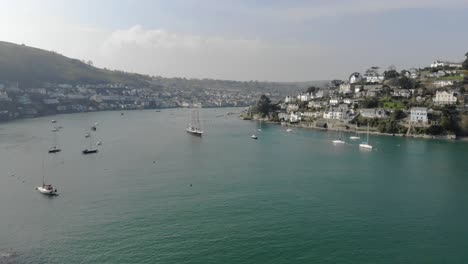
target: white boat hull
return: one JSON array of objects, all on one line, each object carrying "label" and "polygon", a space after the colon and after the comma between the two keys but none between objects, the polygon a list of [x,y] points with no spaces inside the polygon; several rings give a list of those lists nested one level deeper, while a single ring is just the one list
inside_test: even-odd
[{"label": "white boat hull", "polygon": [[365,143],[361,143],[363,144],[359,144],[359,147],[365,149],[370,149],[374,148],[370,145]]},{"label": "white boat hull", "polygon": [[35,188],[41,193],[47,195],[56,195],[57,193],[56,189],[49,189],[42,187],[44,186],[40,186]]},{"label": "white boat hull", "polygon": [[188,128],[185,130],[189,133],[194,135],[201,136],[203,135],[203,131],[199,130],[197,130]]},{"label": "white boat hull", "polygon": [[357,140],[361,138],[357,136],[356,136],[350,136],[351,141],[352,140]]},{"label": "white boat hull", "polygon": [[332,142],[335,144],[343,144],[346,143],[342,140],[333,140]]}]

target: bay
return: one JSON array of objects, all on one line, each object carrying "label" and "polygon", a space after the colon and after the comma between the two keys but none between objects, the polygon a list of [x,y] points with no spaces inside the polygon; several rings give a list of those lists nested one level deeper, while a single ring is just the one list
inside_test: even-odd
[{"label": "bay", "polygon": [[[188,112],[183,109],[169,109],[159,112],[151,111],[105,112],[74,114],[15,121],[0,125],[0,252],[15,252],[13,257],[0,257],[1,263],[466,263],[468,243],[468,143],[373,136],[369,139],[375,148],[372,152],[359,150],[358,143],[349,141],[343,146],[332,146],[335,133],[300,129],[288,133],[284,127],[240,120],[235,116],[219,116],[240,109],[203,109],[205,134],[202,139],[185,133]],[[80,150],[87,146],[83,135],[95,121],[99,123],[94,139],[103,142],[97,155],[81,155]],[[45,164],[46,179],[58,187],[60,195],[56,197],[45,197],[33,189],[41,183],[42,159]],[[57,155],[47,154],[47,148],[53,143],[50,119],[56,119],[64,127],[59,133],[59,143],[63,151]],[[260,138],[256,141],[249,138],[254,132]]]}]

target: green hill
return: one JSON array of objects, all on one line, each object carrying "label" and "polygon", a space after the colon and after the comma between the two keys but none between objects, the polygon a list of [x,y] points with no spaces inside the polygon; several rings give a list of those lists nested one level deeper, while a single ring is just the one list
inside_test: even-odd
[{"label": "green hill", "polygon": [[72,59],[53,52],[31,47],[0,41],[0,81],[19,82],[22,87],[30,87],[45,82],[60,83],[79,84],[121,83],[123,84],[137,86],[144,86],[148,85],[149,77],[144,75],[127,73],[119,71],[111,71],[94,67],[76,59]]}]

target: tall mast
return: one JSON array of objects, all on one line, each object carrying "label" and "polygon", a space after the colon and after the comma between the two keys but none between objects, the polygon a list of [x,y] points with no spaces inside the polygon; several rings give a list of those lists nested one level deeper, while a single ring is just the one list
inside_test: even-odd
[{"label": "tall mast", "polygon": [[369,144],[369,123],[368,121],[367,134],[367,144]]},{"label": "tall mast", "polygon": [[46,185],[45,184],[45,169],[44,162],[44,158],[42,155],[42,186]]}]

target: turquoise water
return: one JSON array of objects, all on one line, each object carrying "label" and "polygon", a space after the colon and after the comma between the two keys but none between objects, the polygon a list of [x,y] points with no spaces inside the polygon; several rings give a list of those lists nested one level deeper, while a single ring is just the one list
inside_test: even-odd
[{"label": "turquoise water", "polygon": [[[331,145],[336,133],[297,129],[288,134],[283,127],[239,120],[236,116],[215,118],[234,109],[210,109],[202,111],[206,136],[199,138],[186,134],[184,128],[187,118],[186,110],[164,110],[159,113],[152,111],[109,112],[66,115],[18,121],[0,125],[0,252],[15,252],[13,257],[0,257],[0,263],[468,263],[468,143],[371,136],[370,140],[376,149],[370,152],[359,150],[355,141],[342,146]],[[99,154],[84,156],[79,153],[85,145],[84,132],[95,122],[100,122],[94,139],[103,142]],[[59,188],[60,196],[53,198],[42,196],[33,189],[41,182],[41,165],[44,158],[47,179]],[[50,119],[59,120],[64,127],[59,138],[63,150],[58,156],[45,153],[52,141]],[[257,141],[249,139],[252,132],[260,136]]]}]

